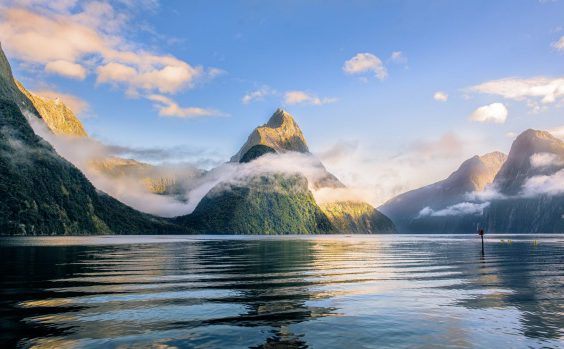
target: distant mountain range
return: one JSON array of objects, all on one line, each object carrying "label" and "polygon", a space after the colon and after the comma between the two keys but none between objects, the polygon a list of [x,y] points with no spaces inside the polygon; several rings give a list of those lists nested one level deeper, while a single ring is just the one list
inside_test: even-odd
[{"label": "distant mountain range", "polygon": [[[37,134],[30,125],[38,122],[47,126],[49,135],[89,140],[89,136],[80,121],[62,101],[35,95],[14,79],[9,63],[0,47],[0,198],[0,235],[54,235],[194,233],[235,234],[403,233],[473,233],[478,226],[485,227],[491,232],[513,233],[526,232],[545,233],[564,232],[562,179],[564,172],[564,147],[561,141],[542,131],[527,130],[516,139],[508,156],[499,152],[476,156],[466,161],[445,180],[397,196],[377,209],[357,199],[343,199],[336,195],[330,199],[317,196],[319,192],[337,192],[346,190],[345,185],[327,170],[309,150],[304,135],[293,117],[279,108],[265,124],[254,129],[245,143],[229,162],[209,171],[197,171],[193,178],[178,178],[179,174],[166,172],[157,166],[111,155],[89,159],[83,170],[103,175],[108,180],[123,179],[143,185],[146,191],[182,204],[191,199],[195,207],[192,213],[172,218],[165,218],[139,212],[94,187],[81,171],[57,153],[56,149]],[[188,191],[195,188],[203,193],[193,198]],[[180,185],[185,180],[193,180],[194,186]]]},{"label": "distant mountain range", "polygon": [[477,156],[467,160],[445,180],[396,196],[378,208],[393,220],[401,233],[472,233],[479,227],[485,228],[491,233],[564,233],[564,142],[554,137],[548,132],[529,129],[518,136],[513,143],[508,156],[498,152]]}]

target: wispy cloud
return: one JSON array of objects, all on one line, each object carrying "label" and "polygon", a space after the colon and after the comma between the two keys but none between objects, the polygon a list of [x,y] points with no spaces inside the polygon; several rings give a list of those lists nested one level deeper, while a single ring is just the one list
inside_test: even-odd
[{"label": "wispy cloud", "polygon": [[560,156],[554,153],[534,153],[530,158],[530,162],[531,166],[537,168],[556,167],[560,167],[564,166],[564,159]]},{"label": "wispy cloud", "polygon": [[564,77],[551,78],[547,77],[534,77],[529,79],[515,78],[508,78],[490,81],[477,85],[468,88],[467,91],[471,93],[476,93],[496,95],[511,100],[524,101],[534,113],[544,110],[548,106],[555,103],[564,101]]},{"label": "wispy cloud", "polygon": [[337,98],[320,98],[314,95],[304,91],[295,90],[293,91],[287,91],[284,96],[284,102],[289,105],[302,104],[307,104],[319,106],[326,104],[337,102]]},{"label": "wispy cloud", "polygon": [[508,111],[504,104],[500,103],[494,103],[477,108],[469,117],[470,120],[482,123],[496,123],[500,124],[505,123],[506,119],[507,119]]},{"label": "wispy cloud", "polygon": [[262,87],[256,90],[250,92],[244,95],[241,100],[243,104],[248,104],[254,101],[262,100],[267,96],[272,95],[276,93],[276,91],[267,86],[262,86]]},{"label": "wispy cloud", "polygon": [[564,193],[564,169],[562,169],[557,172],[553,174],[549,175],[545,175],[535,176],[528,179],[523,186],[522,195],[526,197],[534,197],[540,195],[559,195]]},{"label": "wispy cloud", "polygon": [[154,105],[158,111],[160,116],[168,117],[189,118],[203,117],[218,116],[226,116],[226,114],[219,111],[215,109],[208,108],[194,107],[180,107],[175,101],[170,98],[163,95],[153,94],[146,97],[148,99],[156,103]]},{"label": "wispy cloud", "polygon": [[448,95],[446,92],[440,91],[434,92],[433,99],[440,102],[446,102],[448,99]]},{"label": "wispy cloud", "polygon": [[408,60],[406,55],[403,52],[399,51],[394,51],[390,56],[389,60],[393,63],[398,64],[407,64]]},{"label": "wispy cloud", "polygon": [[81,64],[69,62],[64,60],[57,60],[49,62],[45,65],[45,72],[56,74],[75,79],[82,80],[86,78],[87,73],[85,68]]},{"label": "wispy cloud", "polygon": [[449,206],[443,209],[438,210],[434,210],[430,207],[426,207],[421,210],[417,216],[418,218],[430,216],[436,217],[451,216],[476,215],[482,215],[485,208],[487,208],[490,204],[489,202],[479,203],[466,202],[462,202],[457,204]]},{"label": "wispy cloud", "polygon": [[561,36],[558,40],[552,43],[551,46],[555,49],[559,51],[564,51],[564,36]]},{"label": "wispy cloud", "polygon": [[375,55],[370,53],[358,53],[353,57],[345,62],[342,68],[345,73],[353,75],[358,74],[363,74],[369,72],[374,73],[376,77],[380,80],[386,79],[388,75],[387,70],[383,63],[381,59]]}]

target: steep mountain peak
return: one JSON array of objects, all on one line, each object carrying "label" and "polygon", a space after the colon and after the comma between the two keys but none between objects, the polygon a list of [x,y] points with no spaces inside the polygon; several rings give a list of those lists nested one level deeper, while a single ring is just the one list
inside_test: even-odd
[{"label": "steep mountain peak", "polygon": [[297,125],[294,119],[289,113],[284,110],[280,108],[278,108],[270,118],[268,121],[264,126],[266,126],[272,128],[277,128],[281,127],[285,124],[292,124],[296,126],[298,126]]},{"label": "steep mountain peak", "polygon": [[443,183],[443,185],[469,191],[479,191],[483,190],[485,186],[491,183],[507,158],[506,154],[496,151],[480,156],[476,155],[462,163],[459,168],[448,177]]},{"label": "steep mountain peak", "polygon": [[512,145],[507,160],[495,178],[494,182],[499,190],[503,193],[509,195],[517,194],[527,179],[533,176],[551,174],[546,172],[547,168],[540,167],[538,168],[531,165],[531,157],[535,154],[539,154],[544,153],[553,154],[559,158],[564,160],[564,142],[553,136],[547,131],[528,129],[520,134],[515,140]]},{"label": "steep mountain peak", "polygon": [[280,153],[290,151],[294,151],[304,153],[310,153],[302,132],[293,117],[287,112],[278,108],[265,125],[256,128],[249,136],[246,142],[236,155],[231,158],[231,162],[239,162],[251,148],[260,145],[268,147],[274,151]]},{"label": "steep mountain peak", "polygon": [[9,80],[13,80],[13,77],[10,65],[8,60],[2,49],[1,42],[0,44],[0,76],[4,78]]}]

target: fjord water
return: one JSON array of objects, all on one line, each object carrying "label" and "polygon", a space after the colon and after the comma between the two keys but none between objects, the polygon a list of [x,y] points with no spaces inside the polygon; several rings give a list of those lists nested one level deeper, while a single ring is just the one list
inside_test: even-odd
[{"label": "fjord water", "polygon": [[521,348],[561,347],[564,336],[564,236],[487,236],[484,255],[476,236],[389,236],[236,237],[172,236],[7,238],[0,241],[0,263],[2,270],[0,302],[0,340],[3,346],[63,348],[69,347],[252,348]]}]

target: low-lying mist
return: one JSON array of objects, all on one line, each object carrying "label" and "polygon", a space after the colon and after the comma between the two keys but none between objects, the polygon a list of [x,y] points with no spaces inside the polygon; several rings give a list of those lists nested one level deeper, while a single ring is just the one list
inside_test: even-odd
[{"label": "low-lying mist", "polygon": [[[278,173],[304,176],[308,181],[309,187],[318,203],[349,200],[362,202],[363,198],[361,191],[344,188],[319,187],[315,185],[327,178],[328,173],[319,160],[312,155],[293,152],[278,154],[266,154],[248,163],[223,163],[207,172],[190,163],[176,164],[161,163],[155,166],[121,158],[117,147],[106,145],[93,138],[56,135],[49,130],[45,123],[30,112],[23,111],[35,133],[53,146],[57,153],[81,170],[84,174],[97,189],[140,211],[164,217],[174,217],[191,213],[203,197],[212,189],[229,190],[230,186],[243,186],[253,177]],[[174,193],[158,194],[150,191],[145,182],[146,178],[173,182]],[[125,170],[107,170],[115,164],[124,164]]]}]

